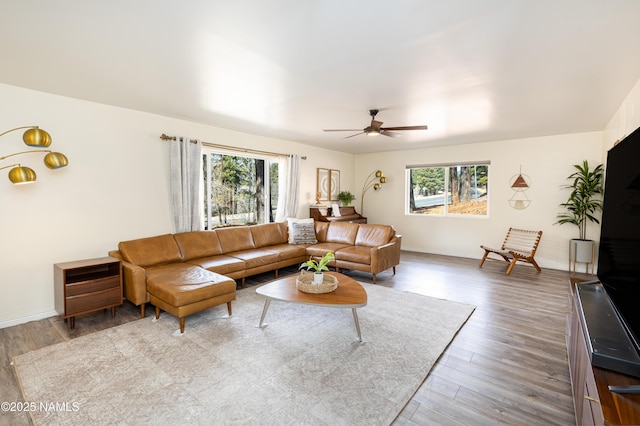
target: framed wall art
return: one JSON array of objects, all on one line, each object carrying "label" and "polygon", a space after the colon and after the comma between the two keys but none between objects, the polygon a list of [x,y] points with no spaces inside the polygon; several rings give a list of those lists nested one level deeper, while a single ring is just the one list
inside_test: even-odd
[{"label": "framed wall art", "polygon": [[337,200],[337,196],[340,191],[340,170],[319,168],[317,170],[317,197],[318,201],[330,201]]}]

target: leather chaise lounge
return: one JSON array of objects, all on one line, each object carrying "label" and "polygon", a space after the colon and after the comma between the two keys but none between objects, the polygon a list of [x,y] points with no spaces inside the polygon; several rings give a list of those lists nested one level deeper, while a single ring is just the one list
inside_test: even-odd
[{"label": "leather chaise lounge", "polygon": [[401,239],[392,226],[335,222],[313,222],[317,243],[299,243],[291,236],[286,222],[257,225],[222,228],[210,231],[197,231],[156,236],[120,242],[117,249],[108,254],[122,260],[125,298],[140,308],[141,317],[145,316],[145,304],[149,302],[156,307],[156,318],[162,309],[180,319],[180,331],[184,333],[184,320],[186,316],[226,302],[229,316],[232,312],[231,303],[236,297],[236,279],[243,288],[246,277],[274,270],[277,279],[279,269],[285,267],[302,263],[311,257],[319,258],[330,251],[335,252],[335,260],[329,265],[338,269],[349,269],[372,273],[375,284],[376,274],[393,267],[399,264]]}]

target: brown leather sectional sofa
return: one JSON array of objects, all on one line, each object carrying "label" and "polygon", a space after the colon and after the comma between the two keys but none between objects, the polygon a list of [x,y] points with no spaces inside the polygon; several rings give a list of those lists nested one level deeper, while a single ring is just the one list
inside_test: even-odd
[{"label": "brown leather sectional sofa", "polygon": [[235,300],[236,280],[240,280],[243,288],[245,277],[274,270],[276,279],[280,268],[302,263],[310,257],[319,258],[329,251],[335,252],[335,259],[330,265],[338,270],[342,268],[372,273],[374,283],[379,272],[393,267],[393,273],[400,260],[401,238],[390,225],[372,225],[341,222],[314,222],[317,244],[290,244],[287,222],[222,228],[210,231],[198,231],[175,234],[168,234],[120,242],[117,250],[110,251],[109,255],[121,259],[123,265],[125,298],[139,307],[143,318],[145,303],[150,301],[156,308],[156,318],[164,310],[180,318],[180,329],[184,332],[184,318],[188,315],[226,302],[231,316],[231,301]]}]

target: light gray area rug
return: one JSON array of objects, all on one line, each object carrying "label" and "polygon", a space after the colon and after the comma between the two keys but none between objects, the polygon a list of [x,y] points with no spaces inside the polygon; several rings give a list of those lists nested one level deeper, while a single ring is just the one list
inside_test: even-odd
[{"label": "light gray area rug", "polygon": [[228,318],[226,304],[186,318],[186,333],[180,335],[176,318],[164,312],[158,321],[147,318],[17,356],[13,360],[25,401],[58,404],[55,409],[39,409],[31,413],[34,423],[41,425],[134,424],[307,425],[387,425],[393,421],[421,385],[435,362],[475,307],[372,285],[364,284],[368,294],[368,306],[358,309],[364,344],[359,344],[351,310],[319,307],[273,301],[266,318],[267,328],[257,328],[264,302],[254,289],[239,290],[233,306],[233,316]]}]

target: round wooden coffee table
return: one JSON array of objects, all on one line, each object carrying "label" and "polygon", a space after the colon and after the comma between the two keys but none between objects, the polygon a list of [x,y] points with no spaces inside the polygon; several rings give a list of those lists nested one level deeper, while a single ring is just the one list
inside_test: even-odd
[{"label": "round wooden coffee table", "polygon": [[364,307],[367,303],[367,292],[361,284],[347,276],[336,272],[324,272],[338,278],[338,287],[333,292],[317,294],[303,292],[297,289],[296,284],[297,275],[282,278],[261,286],[256,289],[256,293],[265,297],[265,303],[258,327],[263,328],[267,325],[264,322],[270,303],[272,300],[313,305],[317,306],[333,308],[351,308],[352,310],[359,342],[363,342],[356,308]]}]

